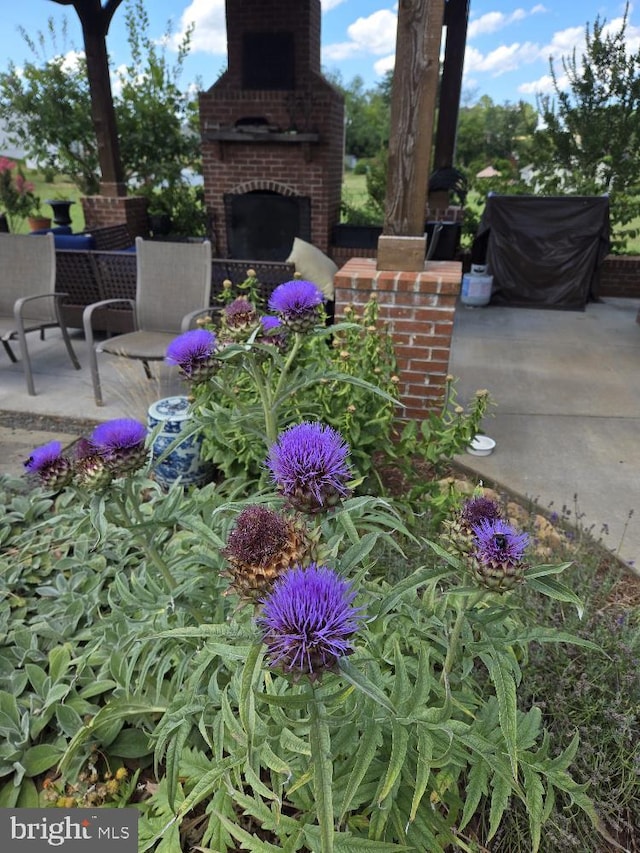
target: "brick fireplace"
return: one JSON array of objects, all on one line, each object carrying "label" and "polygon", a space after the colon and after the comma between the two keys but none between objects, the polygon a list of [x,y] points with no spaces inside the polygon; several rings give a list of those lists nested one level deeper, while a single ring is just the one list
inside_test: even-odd
[{"label": "brick fireplace", "polygon": [[216,255],[250,259],[285,260],[296,235],[328,252],[332,228],[339,220],[344,140],[344,108],[342,95],[320,74],[320,0],[226,0],[228,69],[210,89],[200,95],[200,121],[203,157],[205,201],[212,225]]}]

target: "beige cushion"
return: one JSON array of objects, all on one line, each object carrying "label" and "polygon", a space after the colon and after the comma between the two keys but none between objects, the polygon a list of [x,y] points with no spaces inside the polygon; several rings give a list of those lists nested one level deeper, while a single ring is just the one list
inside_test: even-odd
[{"label": "beige cushion", "polygon": [[287,262],[295,265],[296,271],[305,280],[311,281],[317,285],[328,300],[334,300],[334,277],[339,267],[326,255],[320,250],[308,242],[296,237]]}]

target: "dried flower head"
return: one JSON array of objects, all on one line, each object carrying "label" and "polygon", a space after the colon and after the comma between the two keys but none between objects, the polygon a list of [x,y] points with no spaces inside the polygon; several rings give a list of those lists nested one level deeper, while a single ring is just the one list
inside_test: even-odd
[{"label": "dried flower head", "polygon": [[144,425],[135,420],[123,418],[109,421],[98,425],[94,430],[89,440],[95,449],[97,454],[103,458],[114,477],[120,477],[137,470],[144,465],[147,457],[147,451],[145,445],[147,431]]},{"label": "dried flower head", "polygon": [[206,381],[216,371],[218,364],[215,358],[217,347],[217,337],[212,331],[205,329],[195,329],[186,332],[175,338],[168,346],[165,359],[167,363],[177,365],[187,380],[195,383]]},{"label": "dried flower head", "polygon": [[313,680],[320,678],[323,672],[335,668],[339,659],[353,651],[351,638],[358,629],[362,618],[361,609],[353,606],[355,594],[350,584],[332,569],[312,563],[308,568],[295,567],[276,582],[272,592],[263,601],[263,611],[258,623],[262,630],[270,665],[298,677],[306,675]]},{"label": "dried flower head", "polygon": [[347,461],[349,447],[337,430],[318,422],[303,422],[289,428],[281,433],[276,443],[270,448],[267,465],[271,471],[273,480],[289,503],[298,510],[310,513],[319,512],[334,506],[350,493],[347,484],[351,474]]},{"label": "dried flower head", "polygon": [[495,500],[482,496],[476,496],[468,499],[464,504],[461,513],[462,521],[472,528],[484,521],[497,521],[501,516],[501,510]]},{"label": "dried flower head", "polygon": [[45,487],[53,489],[61,489],[71,481],[73,474],[72,462],[62,453],[62,445],[60,441],[52,441],[33,450],[32,454],[24,463],[26,473],[36,476]]},{"label": "dried flower head", "polygon": [[528,533],[518,533],[506,521],[485,519],[473,526],[476,542],[473,558],[472,570],[477,580],[489,589],[500,591],[512,588],[523,579],[524,568],[523,557],[529,541]]},{"label": "dried flower head", "polygon": [[280,285],[273,291],[268,304],[269,309],[277,313],[284,325],[298,332],[308,332],[316,325],[320,316],[320,307],[323,303],[324,297],[320,289],[312,282],[304,280],[293,280]]},{"label": "dried flower head", "polygon": [[303,527],[293,519],[285,517],[263,506],[251,505],[241,512],[222,552],[230,564],[231,589],[245,599],[254,600],[270,591],[274,581],[293,566],[308,563],[311,543]]}]

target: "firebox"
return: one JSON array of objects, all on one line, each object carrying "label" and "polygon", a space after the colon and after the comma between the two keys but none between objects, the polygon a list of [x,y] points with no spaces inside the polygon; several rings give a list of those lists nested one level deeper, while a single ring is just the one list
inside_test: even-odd
[{"label": "firebox", "polygon": [[307,241],[311,240],[310,225],[310,197],[291,197],[268,191],[254,191],[242,194],[224,194],[224,200],[228,253],[231,258],[263,260],[284,261],[289,255],[296,235]]},{"label": "firebox", "polygon": [[332,229],[339,221],[344,143],[344,107],[342,95],[320,74],[320,0],[226,0],[228,69],[209,90],[200,94],[200,121],[204,169],[204,193],[217,255],[251,260],[285,260],[297,236],[328,252]]}]

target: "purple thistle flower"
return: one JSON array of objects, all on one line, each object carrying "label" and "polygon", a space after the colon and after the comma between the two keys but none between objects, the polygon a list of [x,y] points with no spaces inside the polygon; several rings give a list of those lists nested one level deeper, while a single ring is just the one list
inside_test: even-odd
[{"label": "purple thistle flower", "polygon": [[526,532],[518,533],[506,522],[501,520],[490,521],[485,519],[473,527],[473,532],[476,538],[474,554],[474,573],[479,581],[490,589],[499,590],[509,589],[522,580],[524,568],[522,560],[530,539]]},{"label": "purple thistle flower", "polygon": [[205,329],[194,329],[181,334],[171,342],[167,348],[165,359],[167,363],[177,365],[187,379],[196,382],[204,381],[210,377],[217,367],[214,357],[217,347],[217,337],[212,331]]},{"label": "purple thistle flower", "polygon": [[95,428],[89,440],[95,449],[96,453],[104,459],[114,477],[119,477],[138,469],[146,462],[147,452],[145,445],[147,431],[145,426],[133,419],[115,419],[99,425]]},{"label": "purple thistle flower", "polygon": [[62,445],[60,441],[52,441],[46,444],[34,449],[31,455],[24,463],[25,471],[29,474],[36,475],[44,486],[54,489],[61,489],[71,481],[73,473],[71,462],[62,452]]},{"label": "purple thistle flower", "polygon": [[278,317],[270,315],[264,315],[260,318],[260,322],[264,333],[267,334],[282,330],[282,325],[280,320]]},{"label": "purple thistle flower", "polygon": [[333,506],[350,493],[346,485],[351,475],[347,462],[349,447],[338,431],[319,422],[309,422],[305,421],[284,431],[270,449],[267,464],[272,474],[272,478],[289,503],[298,510],[311,513],[318,512]]},{"label": "purple thistle flower", "polygon": [[269,309],[278,314],[283,324],[294,331],[301,332],[310,331],[319,320],[319,307],[324,303],[324,296],[319,288],[312,282],[304,280],[293,280],[280,285],[273,291],[268,304]]},{"label": "purple thistle flower", "polygon": [[493,500],[489,498],[480,496],[480,497],[471,498],[466,501],[462,509],[461,516],[462,521],[472,528],[483,521],[497,521],[500,517],[500,509],[497,503]]},{"label": "purple thistle flower", "polygon": [[249,328],[256,323],[257,317],[257,313],[253,304],[244,296],[239,296],[224,308],[224,316],[227,327],[231,330],[244,330]]},{"label": "purple thistle flower", "polygon": [[330,568],[312,563],[306,568],[296,567],[285,573],[276,583],[271,593],[262,600],[263,612],[257,623],[262,630],[270,664],[296,676],[307,675],[314,681],[325,671],[335,667],[339,658],[354,650],[350,638],[358,629],[362,618],[361,609],[352,606],[355,594],[350,584]]}]

